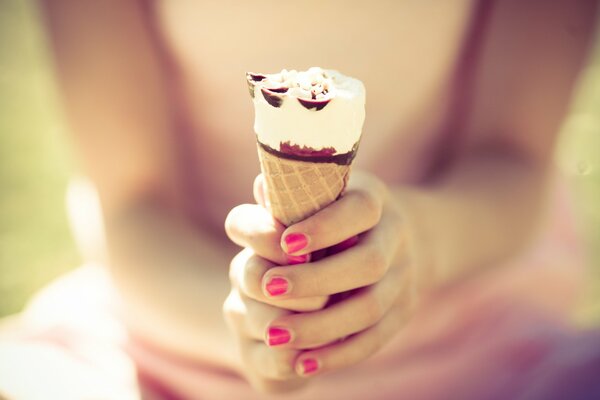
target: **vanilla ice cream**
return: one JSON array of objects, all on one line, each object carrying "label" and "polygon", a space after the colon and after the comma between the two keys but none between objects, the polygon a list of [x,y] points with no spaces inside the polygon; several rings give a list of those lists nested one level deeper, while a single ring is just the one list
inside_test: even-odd
[{"label": "vanilla ice cream", "polygon": [[336,71],[313,67],[306,71],[285,70],[274,74],[247,74],[248,83],[255,107],[255,120],[254,127],[259,144],[274,152],[288,153],[292,152],[298,155],[333,157],[350,163],[358,146],[365,116],[365,89],[361,81],[343,75]]}]

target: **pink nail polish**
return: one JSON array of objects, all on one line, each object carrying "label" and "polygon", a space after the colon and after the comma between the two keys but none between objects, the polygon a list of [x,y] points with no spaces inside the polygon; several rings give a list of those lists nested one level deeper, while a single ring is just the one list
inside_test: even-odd
[{"label": "pink nail polish", "polygon": [[300,233],[289,233],[284,239],[286,247],[286,251],[288,254],[292,254],[303,249],[307,246],[308,242],[307,238],[304,234]]},{"label": "pink nail polish", "polygon": [[291,335],[289,331],[284,328],[270,327],[267,332],[267,341],[269,346],[275,346],[284,344],[288,343],[291,339]]},{"label": "pink nail polish", "polygon": [[310,358],[308,358],[301,361],[301,371],[303,375],[307,375],[313,373],[317,371],[319,367],[317,360]]},{"label": "pink nail polish", "polygon": [[309,260],[309,255],[311,254],[304,254],[306,255],[294,256],[289,255],[288,254],[287,259],[289,265],[293,265],[307,263]]},{"label": "pink nail polish", "polygon": [[272,296],[277,296],[286,293],[288,289],[288,282],[285,278],[277,277],[272,277],[265,286],[267,292]]}]

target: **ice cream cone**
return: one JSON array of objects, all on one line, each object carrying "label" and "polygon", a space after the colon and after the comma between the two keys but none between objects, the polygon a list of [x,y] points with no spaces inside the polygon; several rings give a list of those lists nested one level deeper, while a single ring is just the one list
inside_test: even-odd
[{"label": "ice cream cone", "polygon": [[343,194],[349,175],[351,165],[340,165],[335,163],[302,161],[280,157],[265,150],[262,146],[257,145],[261,169],[266,181],[266,195],[270,211],[275,218],[283,224],[288,226],[305,219],[337,200]]},{"label": "ice cream cone", "polygon": [[247,74],[247,82],[255,108],[255,131],[257,135],[259,157],[266,184],[266,196],[272,215],[286,226],[302,221],[335,201],[343,194],[360,139],[364,117],[365,89],[359,80],[345,76],[336,71],[313,68],[303,72],[285,70],[276,74]]}]

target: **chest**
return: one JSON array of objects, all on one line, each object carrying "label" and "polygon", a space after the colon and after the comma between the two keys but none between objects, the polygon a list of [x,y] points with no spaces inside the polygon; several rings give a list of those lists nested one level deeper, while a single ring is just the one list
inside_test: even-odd
[{"label": "chest", "polygon": [[[199,154],[196,179],[209,186],[225,207],[241,198],[234,187],[243,187],[246,194],[258,169],[253,130],[253,110],[244,79],[245,71],[274,72],[285,68],[304,69],[313,66],[336,69],[362,80],[367,90],[366,119],[357,164],[392,180],[419,164],[420,152],[432,139],[442,120],[448,99],[449,81],[469,24],[474,0],[406,0],[348,1],[338,0],[293,2],[289,1],[257,0],[251,2],[223,1],[162,0],[156,3],[156,24],[177,69],[183,106],[193,132],[195,152]],[[221,184],[223,177],[207,170],[227,171],[235,180],[225,187]],[[227,157],[216,157],[214,149],[227,149]],[[396,175],[389,175],[391,161]]]},{"label": "chest", "polygon": [[404,0],[348,1],[338,0],[293,2],[289,1],[259,0],[250,2],[224,1],[163,1],[156,5],[159,25],[170,51],[175,57],[185,77],[188,90],[205,100],[201,106],[219,115],[232,110],[248,114],[251,109],[242,82],[246,71],[277,71],[283,68],[305,69],[314,65],[335,69],[363,80],[367,89],[368,123],[374,125],[400,119],[402,115],[412,111],[437,92],[447,79],[470,18],[472,0]]}]

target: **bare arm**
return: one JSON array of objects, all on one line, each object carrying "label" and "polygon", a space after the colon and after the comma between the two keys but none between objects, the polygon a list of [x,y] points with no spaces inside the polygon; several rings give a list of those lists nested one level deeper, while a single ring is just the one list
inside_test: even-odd
[{"label": "bare arm", "polygon": [[95,2],[83,2],[75,0],[51,0],[43,3],[56,58],[57,70],[76,149],[86,174],[90,177],[98,189],[103,207],[110,258],[111,273],[128,306],[128,321],[134,332],[156,345],[183,355],[204,359],[226,366],[236,365],[234,348],[221,314],[221,306],[229,290],[227,271],[231,252],[209,232],[190,224],[179,211],[181,196],[177,180],[177,168],[166,84],[160,61],[149,34],[141,2],[112,0]]},{"label": "bare arm", "polygon": [[567,110],[576,79],[583,66],[593,31],[596,13],[596,2],[584,0],[575,1],[527,2],[510,0],[495,2],[489,26],[475,65],[464,122],[457,127],[466,134],[453,161],[438,172],[427,186],[398,190],[398,200],[405,209],[412,231],[418,267],[424,270],[426,286],[445,281],[478,267],[494,264],[512,255],[530,241],[543,207],[555,138]]}]

